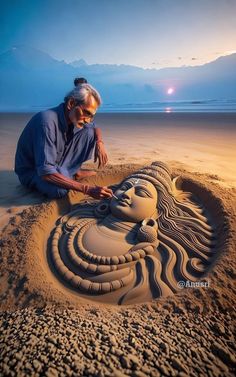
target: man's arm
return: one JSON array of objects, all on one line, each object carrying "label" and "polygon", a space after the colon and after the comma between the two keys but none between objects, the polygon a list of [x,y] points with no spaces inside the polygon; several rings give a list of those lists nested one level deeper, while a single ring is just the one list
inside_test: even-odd
[{"label": "man's arm", "polygon": [[103,140],[102,139],[102,133],[100,128],[95,127],[94,132],[95,130],[95,138],[96,142],[95,149],[94,160],[95,164],[98,160],[98,168],[105,166],[108,161],[108,157],[105,149]]},{"label": "man's arm", "polygon": [[98,186],[92,186],[84,184],[81,183],[67,177],[59,173],[52,173],[54,174],[49,174],[41,176],[42,179],[46,181],[59,186],[66,189],[70,189],[81,192],[90,196],[96,199],[108,198],[112,196],[112,190],[108,188],[105,185],[104,187]]}]

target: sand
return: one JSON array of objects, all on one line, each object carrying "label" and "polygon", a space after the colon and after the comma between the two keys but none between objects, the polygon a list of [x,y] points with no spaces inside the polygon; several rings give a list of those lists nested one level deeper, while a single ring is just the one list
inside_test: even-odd
[{"label": "sand", "polygon": [[[123,307],[88,301],[73,294],[56,279],[48,268],[42,246],[46,233],[51,228],[53,221],[82,198],[79,194],[71,192],[69,200],[63,199],[33,206],[14,216],[5,230],[1,243],[1,296],[2,370],[6,375],[85,376],[173,376],[177,375],[184,376],[227,376],[234,375],[236,364],[234,356],[235,346],[234,332],[236,291],[235,286],[235,231],[236,227],[235,208],[235,189],[224,188],[217,184],[209,182],[209,176],[198,173],[198,175],[175,169],[174,174],[183,174],[190,184],[197,180],[199,189],[208,193],[207,200],[217,205],[218,215],[224,226],[224,242],[221,247],[221,253],[204,280],[208,283],[206,287],[194,288],[186,288],[174,295],[145,303]],[[121,166],[109,166],[96,177],[97,182],[111,183],[132,171],[137,169],[138,165],[125,165]]]},{"label": "sand", "polygon": [[[193,172],[207,174],[209,182],[216,182],[222,186],[229,188],[236,187],[236,157],[235,153],[236,137],[236,115],[229,113],[216,114],[212,113],[200,114],[196,113],[190,114],[179,113],[161,114],[150,113],[144,114],[115,114],[96,114],[96,126],[101,127],[109,158],[109,163],[114,166],[123,163],[138,163],[145,165],[156,160],[167,162],[172,167]],[[0,133],[1,137],[0,160],[0,178],[3,183],[0,187],[0,230],[8,223],[11,216],[33,204],[41,203],[44,199],[39,195],[30,193],[21,186],[13,170],[14,166],[14,156],[17,140],[25,125],[33,114],[0,114]]]},{"label": "sand", "polygon": [[[45,256],[47,233],[53,227],[55,220],[83,198],[80,194],[71,192],[69,198],[51,202],[36,193],[30,193],[19,185],[11,171],[12,167],[10,159],[13,149],[4,150],[8,166],[0,172],[5,179],[5,184],[1,187],[2,227],[0,261],[0,310],[0,375],[13,376],[165,376],[234,376],[236,371],[235,348],[235,313],[236,291],[235,285],[236,273],[235,264],[236,196],[233,154],[233,138],[222,134],[211,149],[201,147],[200,136],[198,150],[202,149],[201,156],[203,162],[198,164],[192,139],[182,137],[183,145],[177,144],[177,152],[173,154],[173,144],[163,144],[163,149],[153,156],[154,150],[149,150],[147,143],[142,150],[140,138],[139,150],[130,150],[121,138],[117,145],[112,144],[112,135],[106,136],[111,157],[109,166],[102,170],[96,178],[97,183],[112,184],[139,167],[165,156],[164,161],[168,161],[173,169],[174,175],[184,175],[189,188],[197,182],[197,187],[200,193],[204,193],[205,203],[213,209],[222,228],[219,254],[203,280],[207,283],[204,287],[187,287],[171,296],[150,300],[146,303],[124,306],[119,306],[92,301],[77,295],[56,278],[49,267]],[[187,142],[188,154],[185,160],[183,149]],[[217,154],[217,142],[224,139],[224,144],[219,146]],[[120,165],[126,155],[126,164]],[[217,165],[221,161],[223,165]]]},{"label": "sand", "polygon": [[[189,188],[190,194],[180,189],[180,185],[171,180],[168,166],[159,161],[147,166],[128,177],[124,173],[129,188],[126,194],[126,200],[131,201],[135,200],[136,210],[131,210],[130,206],[122,207],[119,199],[106,200],[99,202],[89,199],[71,206],[68,212],[68,204],[61,208],[61,217],[50,215],[50,219],[46,220],[47,225],[43,232],[43,219],[41,232],[37,231],[37,239],[33,240],[34,245],[42,238],[41,245],[38,252],[43,249],[43,244],[47,244],[47,259],[51,269],[64,286],[85,298],[101,302],[123,305],[146,302],[155,298],[172,295],[180,289],[179,285],[188,281],[199,281],[208,271],[215,262],[221,252],[221,245],[226,245],[227,232],[224,228],[224,215],[220,216],[221,209],[219,201],[199,184],[194,183],[188,178],[181,177],[183,187]],[[141,188],[150,191],[156,198],[141,197],[133,193]],[[148,226],[140,224],[141,220],[148,219],[152,214],[157,205],[158,209],[153,221]],[[128,212],[132,217],[135,223],[129,222],[124,215]],[[170,189],[176,200],[175,204],[165,188]],[[100,175],[93,179],[94,184],[101,180]],[[175,223],[175,229],[171,229],[169,224]],[[53,218],[56,225],[49,226]],[[110,180],[114,180],[116,176],[110,175]],[[198,199],[195,203],[193,195]],[[163,188],[164,196],[159,187]],[[138,221],[136,216],[141,216]],[[119,198],[121,193],[117,191]],[[147,180],[152,180],[153,184]]]}]

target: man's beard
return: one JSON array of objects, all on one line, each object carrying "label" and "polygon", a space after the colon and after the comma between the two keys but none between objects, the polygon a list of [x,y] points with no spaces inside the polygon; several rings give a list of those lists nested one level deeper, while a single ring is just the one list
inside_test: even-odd
[{"label": "man's beard", "polygon": [[74,109],[72,109],[69,114],[69,118],[74,127],[80,128],[84,127],[85,122],[83,121],[77,121],[75,118],[75,114]]}]

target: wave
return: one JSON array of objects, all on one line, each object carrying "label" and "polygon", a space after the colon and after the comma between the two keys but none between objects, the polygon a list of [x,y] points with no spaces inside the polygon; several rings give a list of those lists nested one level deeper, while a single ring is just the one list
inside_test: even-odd
[{"label": "wave", "polygon": [[[98,112],[103,113],[111,113],[115,112],[134,113],[148,112],[152,113],[159,112],[165,113],[188,112],[213,112],[211,113],[223,112],[221,113],[227,112],[236,113],[236,99],[198,99],[196,100],[163,101],[144,102],[134,103],[105,103],[99,108]],[[58,103],[52,103],[45,106],[30,106],[30,107],[26,105],[21,107],[10,107],[0,106],[0,112],[16,112],[20,113],[22,112],[33,113],[44,110],[48,108],[52,108],[58,105]]]},{"label": "wave", "polygon": [[130,103],[120,104],[110,103],[106,103],[101,107],[100,112],[236,112],[236,99],[224,99],[220,100],[212,99],[203,100],[192,100],[170,101],[158,101],[146,103]]}]

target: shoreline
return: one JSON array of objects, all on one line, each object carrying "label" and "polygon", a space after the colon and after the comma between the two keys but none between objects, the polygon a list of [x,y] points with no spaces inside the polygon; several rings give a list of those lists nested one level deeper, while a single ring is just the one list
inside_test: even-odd
[{"label": "shoreline", "polygon": [[[214,111],[173,111],[175,110],[169,111],[165,111],[165,109],[162,111],[142,111],[144,110],[136,111],[138,110],[130,111],[120,111],[116,110],[112,111],[97,111],[96,116],[99,115],[107,115],[112,114],[116,115],[129,114],[135,115],[136,114],[140,115],[141,114],[150,114],[157,115],[157,114],[169,116],[172,114],[173,115],[182,115],[180,116],[187,115],[185,116],[194,115],[213,115],[211,116],[218,115],[227,116],[227,115],[235,117],[236,113],[236,109],[229,111],[222,110]],[[9,110],[0,110],[0,116],[2,115],[21,114],[28,114],[30,117],[38,112],[53,108],[57,106],[58,105],[49,105],[48,107],[38,108],[34,111],[31,109],[21,109],[23,110],[18,109],[14,110],[15,109]]]}]

